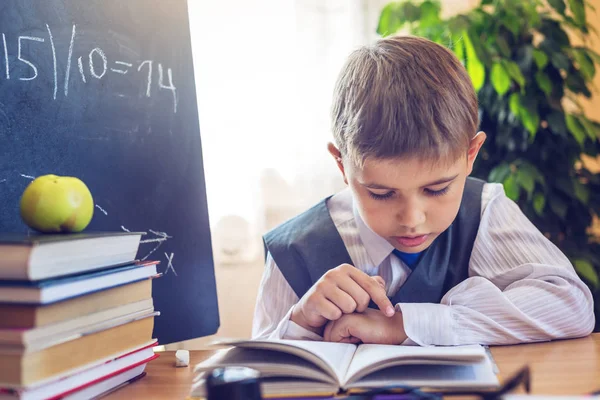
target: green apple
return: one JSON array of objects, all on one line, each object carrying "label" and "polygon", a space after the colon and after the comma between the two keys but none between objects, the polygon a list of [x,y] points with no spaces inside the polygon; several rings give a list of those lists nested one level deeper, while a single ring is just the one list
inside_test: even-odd
[{"label": "green apple", "polygon": [[92,218],[94,210],[94,204],[92,196],[87,186],[80,179],[73,177],[65,177],[53,175],[44,175],[33,180],[24,191],[20,203],[20,209],[21,217],[28,226],[38,231],[46,233],[67,232],[80,232],[88,225]]}]

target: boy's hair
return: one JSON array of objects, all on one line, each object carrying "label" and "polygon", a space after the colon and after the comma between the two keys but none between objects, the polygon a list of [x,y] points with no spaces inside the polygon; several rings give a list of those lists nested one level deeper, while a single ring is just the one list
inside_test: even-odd
[{"label": "boy's hair", "polygon": [[409,36],[395,36],[378,40],[372,45],[363,47],[353,52],[342,69],[335,88],[332,110],[332,125],[335,141],[343,156],[348,156],[357,166],[363,166],[365,159],[371,157],[380,159],[415,156],[430,161],[454,161],[465,154],[477,130],[478,120],[478,106],[476,94],[466,70],[450,50],[427,39]]}]

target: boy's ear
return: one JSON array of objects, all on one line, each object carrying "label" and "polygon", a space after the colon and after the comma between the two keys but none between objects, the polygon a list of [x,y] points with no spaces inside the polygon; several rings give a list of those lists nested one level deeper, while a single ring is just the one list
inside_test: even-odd
[{"label": "boy's ear", "polygon": [[474,163],[479,152],[486,139],[486,135],[483,131],[479,131],[471,140],[467,156],[468,168],[468,174],[472,173]]},{"label": "boy's ear", "polygon": [[343,176],[343,181],[344,179],[345,184],[348,184],[342,159],[341,153],[339,150],[333,143],[329,142],[327,146],[329,152],[333,157],[335,161]]}]

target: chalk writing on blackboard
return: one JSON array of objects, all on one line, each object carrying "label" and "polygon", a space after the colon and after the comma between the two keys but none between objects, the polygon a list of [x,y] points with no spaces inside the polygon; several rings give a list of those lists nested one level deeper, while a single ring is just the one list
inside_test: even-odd
[{"label": "chalk writing on blackboard", "polygon": [[6,38],[4,32],[2,35],[4,52],[5,68],[6,79],[10,79],[10,72],[8,59],[8,55],[6,42]]},{"label": "chalk writing on blackboard", "polygon": [[108,215],[108,212],[98,205],[96,203],[95,207],[99,209],[103,214],[104,212],[104,215]]},{"label": "chalk writing on blackboard", "polygon": [[177,277],[177,274],[173,266],[173,261],[174,253],[167,254],[166,251],[164,254],[167,259],[168,263],[167,267],[165,271],[164,275],[167,275],[170,269]]},{"label": "chalk writing on blackboard", "polygon": [[[15,45],[11,45],[11,41],[3,32],[1,44],[3,48],[4,74],[2,75],[6,80],[17,79],[21,81],[32,81],[38,78],[43,73],[51,73],[53,85],[52,92],[52,97],[55,101],[58,96],[59,81],[58,70],[59,60],[56,49],[56,40],[50,26],[46,24],[47,37],[25,35],[17,36]],[[178,102],[177,88],[174,83],[172,68],[165,68],[162,63],[157,63],[153,60],[116,60],[108,56],[101,47],[94,47],[82,56],[77,56],[77,69],[82,83],[86,84],[92,78],[99,80],[106,79],[109,72],[119,75],[135,74],[134,79],[143,79],[146,84],[145,96],[149,98],[155,93],[163,91],[170,91],[173,99],[173,112],[177,114]],[[63,92],[65,97],[69,97],[69,90],[72,79],[71,71],[73,62],[75,44],[79,35],[83,35],[77,29],[77,25],[73,25],[70,38],[68,54],[66,56],[63,83]],[[25,54],[24,46],[27,42],[27,47],[49,45],[52,53],[52,71],[43,71],[39,64],[39,60],[35,60],[32,55]],[[11,62],[15,57],[9,57],[16,47],[16,62],[24,64],[27,68],[17,70]],[[20,76],[11,75],[11,71],[20,71]]]},{"label": "chalk writing on blackboard", "polygon": [[[155,246],[147,253],[141,259],[141,261],[144,261],[158,249],[163,243],[172,238],[173,237],[165,232],[156,231],[151,229],[147,230],[156,237],[140,240],[140,246],[146,244],[151,243],[155,243]],[[177,277],[177,275],[173,266],[173,261],[174,253],[170,253],[170,255],[164,253],[165,257],[167,258],[168,264],[165,274],[165,276],[170,268]],[[121,224],[121,229],[126,232],[130,232],[131,231]],[[148,232],[143,232],[144,234],[148,234]]]},{"label": "chalk writing on blackboard", "polygon": [[148,253],[142,258],[142,261],[146,260],[149,256],[153,254],[163,243],[172,237],[167,234],[168,233],[155,231],[150,229],[149,232],[150,232],[156,236],[157,236],[157,238],[145,239],[140,241],[140,245],[147,243],[156,243],[156,246]]}]

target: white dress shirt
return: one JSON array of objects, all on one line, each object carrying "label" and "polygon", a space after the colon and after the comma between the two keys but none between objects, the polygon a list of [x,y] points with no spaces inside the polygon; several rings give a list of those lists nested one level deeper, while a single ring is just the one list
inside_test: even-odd
[{"label": "white dress shirt", "polygon": [[[422,345],[507,344],[586,336],[594,329],[593,299],[590,290],[579,278],[566,256],[532,224],[513,201],[506,197],[502,184],[484,184],[482,195],[480,226],[474,243],[469,265],[469,277],[446,293],[439,304],[429,303],[397,303],[395,308],[402,312],[405,331],[409,339],[406,343]],[[385,280],[387,295],[392,297],[405,282],[411,271],[399,258],[392,254],[393,246],[370,229],[364,222],[354,206],[350,189],[345,189],[328,200],[327,205],[333,221],[348,251],[354,266],[371,276],[379,275]],[[258,295],[253,324],[253,338],[266,338],[324,340],[321,336],[305,329],[290,320],[291,312],[299,299],[269,253],[266,264]]]}]

